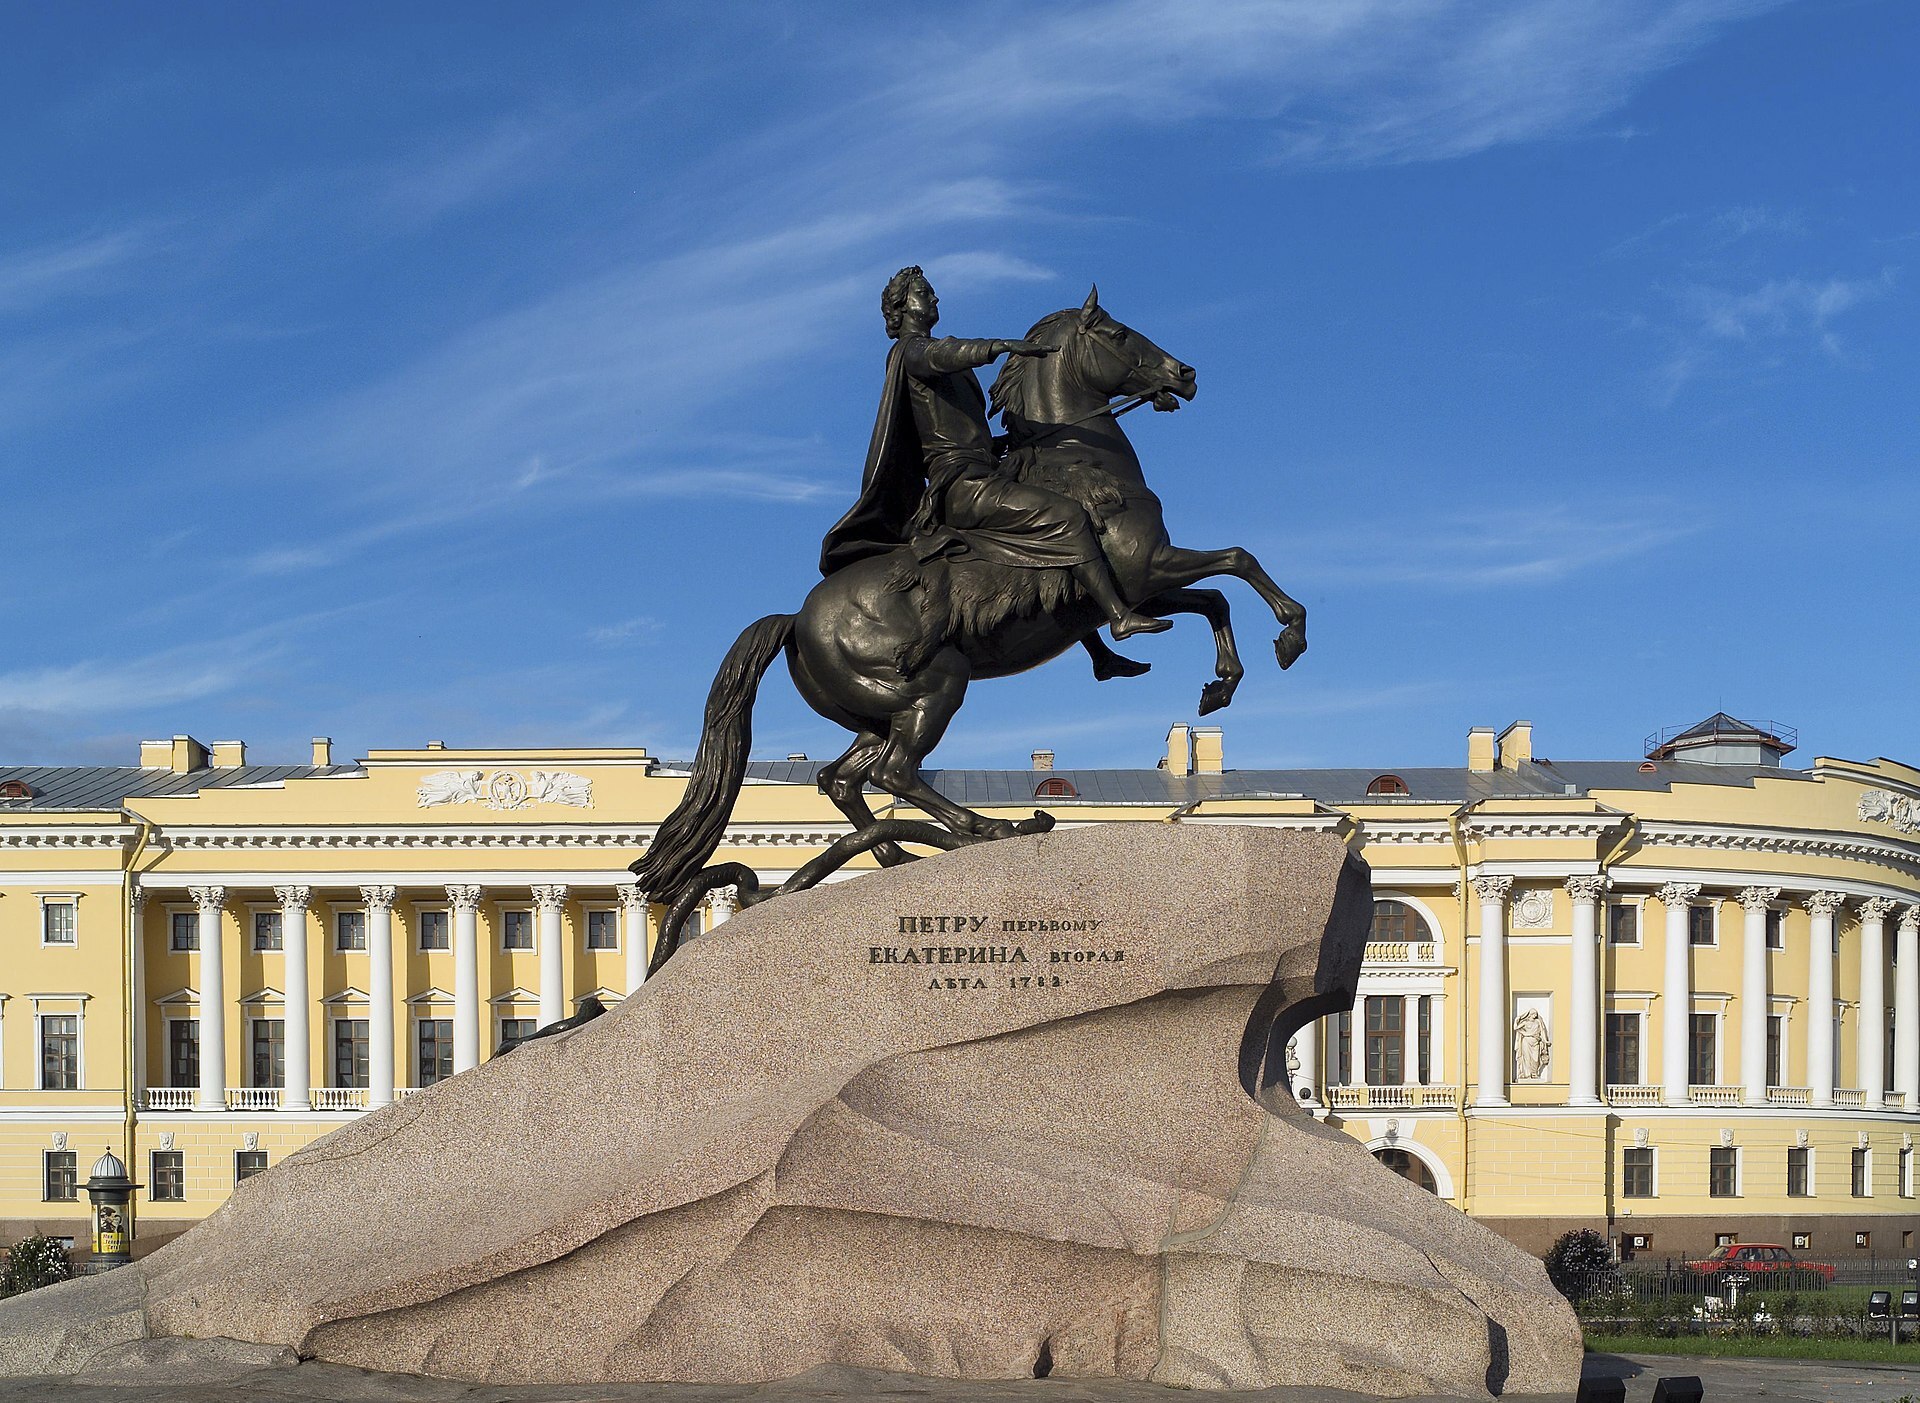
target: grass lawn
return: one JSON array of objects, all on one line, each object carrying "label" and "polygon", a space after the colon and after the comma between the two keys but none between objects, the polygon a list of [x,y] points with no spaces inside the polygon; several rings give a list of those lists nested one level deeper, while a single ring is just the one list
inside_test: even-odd
[{"label": "grass lawn", "polygon": [[1657,1336],[1588,1334],[1585,1341],[1588,1352],[1614,1354],[1683,1355],[1724,1358],[1731,1357],[1784,1358],[1920,1365],[1920,1343],[1913,1342],[1910,1332],[1903,1326],[1901,1344],[1897,1347],[1888,1339],[1836,1339],[1775,1336],[1738,1337],[1730,1335],[1661,1337]]}]

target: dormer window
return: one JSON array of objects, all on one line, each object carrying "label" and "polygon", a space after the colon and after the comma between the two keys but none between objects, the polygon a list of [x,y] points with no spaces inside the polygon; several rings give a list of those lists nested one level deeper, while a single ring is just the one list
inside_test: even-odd
[{"label": "dormer window", "polygon": [[1077,790],[1070,780],[1063,777],[1055,776],[1039,781],[1034,790],[1034,797],[1039,798],[1077,798]]},{"label": "dormer window", "polygon": [[0,781],[0,800],[25,800],[33,797],[33,790],[25,781],[14,779]]},{"label": "dormer window", "polygon": [[1410,794],[1410,788],[1401,777],[1390,773],[1377,776],[1367,785],[1365,793],[1370,797],[1395,796],[1406,796]]}]

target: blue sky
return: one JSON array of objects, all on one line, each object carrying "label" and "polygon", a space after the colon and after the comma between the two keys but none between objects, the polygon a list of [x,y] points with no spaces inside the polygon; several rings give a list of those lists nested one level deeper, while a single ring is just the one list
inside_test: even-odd
[{"label": "blue sky", "polygon": [[[1249,546],[1312,612],[1312,651],[1282,675],[1256,597],[1229,582],[1250,672],[1225,723],[1230,765],[1460,764],[1467,727],[1530,716],[1543,755],[1627,757],[1645,732],[1722,709],[1797,725],[1811,754],[1919,758],[1920,666],[1913,623],[1920,190],[1919,7],[1899,0],[1303,0],[1035,5],[0,5],[0,455],[6,571],[0,594],[0,762],[129,761],[142,734],[246,739],[256,760],[299,760],[314,733],[341,745],[624,743],[689,754],[711,670],[739,627],[804,597],[821,535],[854,495],[886,349],[876,298],[896,266],[928,266],[951,334],[1010,336],[1099,283],[1108,310],[1199,368],[1199,397],[1176,413],[1127,420],[1180,544]],[[1129,644],[1150,677],[1095,685],[1078,657],[975,690],[934,764],[1015,765],[1043,745],[1068,765],[1152,764],[1166,724],[1190,716],[1212,655],[1203,625]],[[756,751],[836,754],[843,742],[775,673],[761,694]]]}]

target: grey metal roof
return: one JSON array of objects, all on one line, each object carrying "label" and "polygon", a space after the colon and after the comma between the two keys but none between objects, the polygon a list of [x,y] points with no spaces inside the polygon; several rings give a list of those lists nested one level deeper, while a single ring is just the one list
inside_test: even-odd
[{"label": "grey metal roof", "polygon": [[49,810],[112,810],[131,798],[194,794],[209,789],[272,784],[292,779],[363,775],[359,766],[246,765],[228,768],[207,767],[182,773],[164,769],[127,766],[0,766],[0,784],[13,779],[25,782],[33,796],[23,800],[0,800],[0,813]]}]

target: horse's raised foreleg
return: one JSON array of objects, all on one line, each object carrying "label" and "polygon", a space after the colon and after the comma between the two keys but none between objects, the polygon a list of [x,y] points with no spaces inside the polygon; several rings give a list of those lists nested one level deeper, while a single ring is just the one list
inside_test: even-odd
[{"label": "horse's raised foreleg", "polygon": [[1252,553],[1238,546],[1212,551],[1168,547],[1154,555],[1149,570],[1149,581],[1156,586],[1155,593],[1182,588],[1209,577],[1227,575],[1242,579],[1259,593],[1282,626],[1282,634],[1275,641],[1276,656],[1284,669],[1304,651],[1306,609],[1275,583]]},{"label": "horse's raised foreleg", "polygon": [[1244,673],[1232,628],[1229,602],[1218,589],[1189,587],[1169,590],[1146,601],[1138,607],[1140,612],[1161,616],[1177,613],[1193,613],[1204,617],[1211,626],[1216,644],[1216,680],[1204,685],[1198,710],[1202,716],[1229,705]]},{"label": "horse's raised foreleg", "polygon": [[[818,787],[850,821],[858,833],[870,829],[878,822],[864,795],[864,786],[878,761],[886,741],[878,732],[864,731],[842,756],[823,767],[816,779]],[[916,857],[892,841],[884,841],[871,848],[873,856],[883,866],[899,865]]]},{"label": "horse's raised foreleg", "polygon": [[972,669],[967,658],[950,646],[938,652],[926,667],[911,677],[912,700],[892,716],[888,734],[873,771],[873,780],[880,788],[934,816],[954,832],[981,839],[996,839],[1051,829],[1053,817],[1037,811],[1031,820],[1010,821],[989,818],[946,798],[925,781],[919,769],[926,756],[937,745],[963,701]]}]

